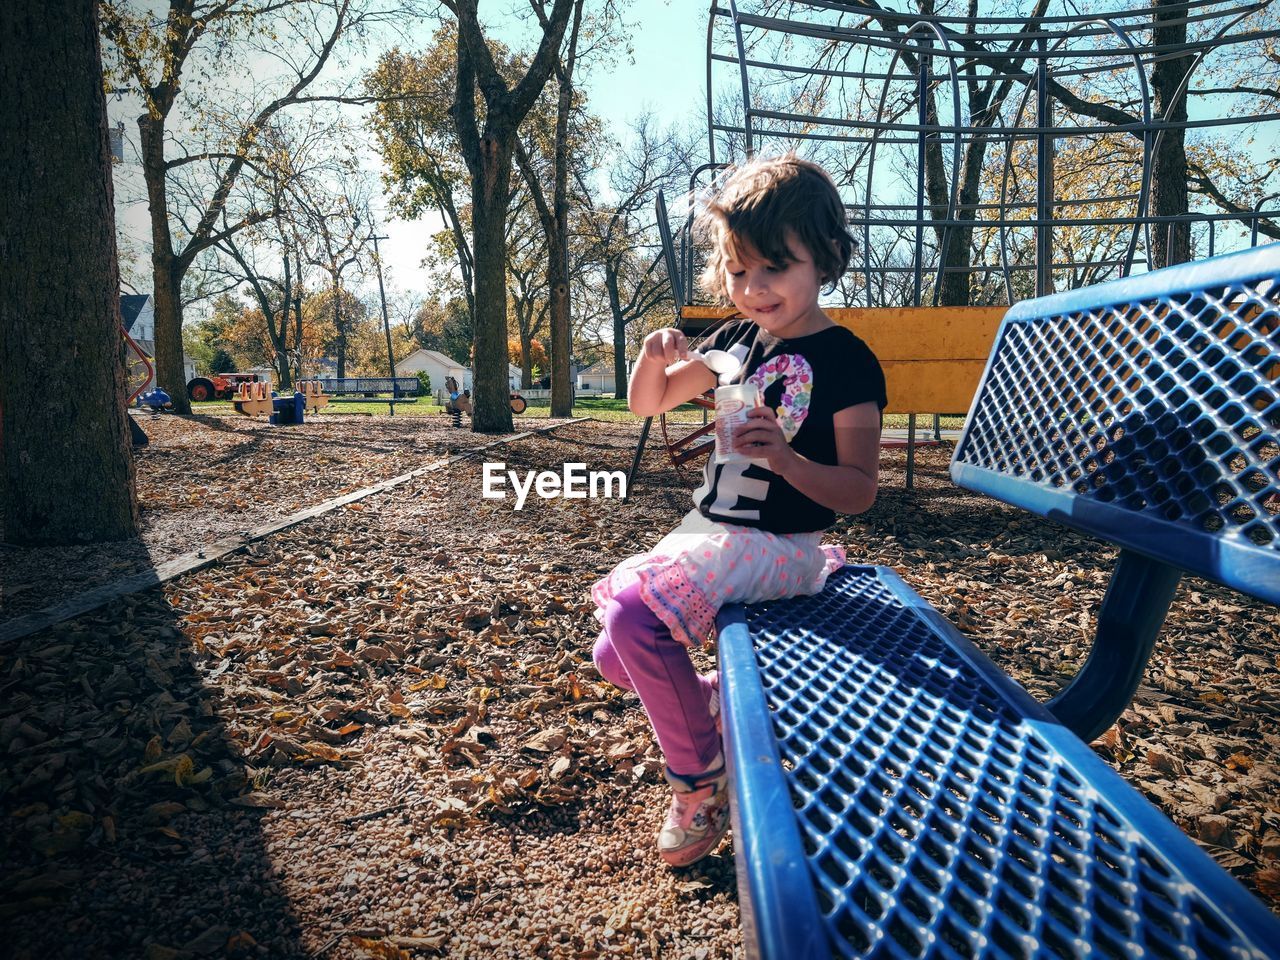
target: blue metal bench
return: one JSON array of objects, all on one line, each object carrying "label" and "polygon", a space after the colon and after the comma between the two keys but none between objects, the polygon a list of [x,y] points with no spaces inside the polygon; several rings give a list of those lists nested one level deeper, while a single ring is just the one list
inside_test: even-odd
[{"label": "blue metal bench", "polygon": [[1121,552],[1100,611],[1093,650],[1077,678],[1046,706],[1032,699],[886,567],[848,566],[818,596],[722,610],[719,643],[741,909],[749,951],[767,958],[876,957],[1280,957],[1280,921],[1085,745],[1114,722],[1136,688],[1183,570],[1275,604],[1280,597],[1280,243],[1016,305],[1005,317],[952,462],[953,481],[1117,545]]},{"label": "blue metal bench", "polygon": [[416,376],[402,376],[392,377],[373,377],[318,378],[326,394],[338,395],[349,394],[373,395],[382,393],[391,394],[395,397],[416,397],[420,388],[420,382]]}]

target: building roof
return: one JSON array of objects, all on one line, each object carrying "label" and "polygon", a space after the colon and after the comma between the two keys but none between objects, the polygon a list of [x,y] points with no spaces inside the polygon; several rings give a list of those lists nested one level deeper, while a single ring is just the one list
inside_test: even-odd
[{"label": "building roof", "polygon": [[403,358],[400,362],[406,361],[413,357],[421,354],[448,368],[454,368],[466,370],[466,365],[458,362],[441,352],[425,348],[418,348],[417,350]]},{"label": "building roof", "polygon": [[150,295],[139,294],[121,295],[120,302],[121,319],[125,330],[130,331],[146,303],[150,299]]}]

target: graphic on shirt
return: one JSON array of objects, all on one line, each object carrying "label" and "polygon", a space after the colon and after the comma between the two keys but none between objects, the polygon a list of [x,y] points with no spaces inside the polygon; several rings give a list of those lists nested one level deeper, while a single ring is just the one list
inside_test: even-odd
[{"label": "graphic on shirt", "polygon": [[784,390],[780,405],[775,410],[779,424],[789,444],[808,416],[814,381],[811,366],[801,354],[785,354],[777,356],[761,365],[747,380],[758,387],[762,394],[779,379],[784,379]]}]

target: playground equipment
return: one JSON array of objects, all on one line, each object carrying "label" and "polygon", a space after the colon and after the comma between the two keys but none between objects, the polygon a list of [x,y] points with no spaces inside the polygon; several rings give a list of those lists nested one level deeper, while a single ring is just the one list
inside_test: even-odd
[{"label": "playground equipment", "polygon": [[450,416],[454,427],[462,427],[462,413],[472,416],[473,412],[470,396],[470,391],[460,391],[456,378],[446,376],[445,383],[445,388],[448,392],[449,396],[444,405],[444,412]]},{"label": "playground equipment", "polygon": [[289,395],[281,396],[271,391],[269,383],[258,381],[241,383],[231,401],[237,412],[247,416],[268,415],[271,425],[297,425],[305,422],[305,410],[309,404],[317,408],[329,402],[315,383],[299,382],[299,389]]},{"label": "playground equipment", "polygon": [[330,402],[330,398],[325,392],[322,382],[318,380],[300,381],[296,384],[298,391],[304,396],[304,407],[318,413],[319,408],[326,405]]},{"label": "playground equipment", "polygon": [[[459,391],[459,386],[455,377],[445,377],[445,388],[449,395],[444,404],[444,412],[452,417],[453,426],[458,427],[462,426],[461,418],[464,413],[468,416],[472,416],[473,410],[470,391],[466,390]],[[520,416],[527,408],[527,400],[516,391],[511,391],[510,396],[510,406],[513,413]]]},{"label": "playground equipment", "polygon": [[224,400],[231,399],[238,394],[239,387],[244,384],[260,382],[260,375],[253,373],[223,373],[209,376],[193,378],[187,385],[188,395],[193,402],[200,402],[208,400]]},{"label": "playground equipment", "polygon": [[[1228,158],[1249,170],[1243,131],[1262,145],[1280,137],[1280,116],[1267,92],[1246,78],[1280,30],[1257,18],[1268,4],[1200,0],[1127,8],[1053,0],[1033,18],[1030,6],[993,15],[923,14],[901,7],[800,0],[787,4],[731,1],[711,4],[707,35],[707,163],[688,182],[694,204],[729,160],[793,148],[831,171],[845,198],[848,221],[861,245],[828,303],[834,309],[895,310],[881,317],[865,312],[848,321],[867,342],[892,328],[898,341],[886,363],[892,413],[960,413],[975,385],[971,361],[990,347],[991,317],[962,311],[1080,287],[1280,237],[1270,197],[1236,175],[1217,183],[1206,157]],[[657,219],[677,305],[676,323],[696,342],[719,319],[698,313],[691,282],[700,266],[687,215],[674,232],[661,195]],[[1212,115],[1188,108],[1188,98],[1209,95],[1201,87],[1213,87]],[[1191,78],[1212,71],[1219,75],[1194,87]],[[687,429],[663,422],[664,436]],[[688,451],[674,435],[667,449]]]},{"label": "playground equipment", "polygon": [[272,392],[268,383],[255,381],[240,383],[232,400],[233,405],[237,412],[243,415],[252,416],[272,413],[274,409]]},{"label": "playground equipment", "polygon": [[172,399],[168,393],[157,387],[141,396],[140,402],[149,408],[156,414],[158,414],[173,407]]},{"label": "playground equipment", "polygon": [[[126,399],[126,408],[131,407],[153,379],[154,371],[151,359],[132,337],[122,323],[120,328],[126,351],[126,365],[128,393]],[[127,417],[131,436],[131,444],[136,447],[148,445],[149,440],[142,428],[133,417]]]}]

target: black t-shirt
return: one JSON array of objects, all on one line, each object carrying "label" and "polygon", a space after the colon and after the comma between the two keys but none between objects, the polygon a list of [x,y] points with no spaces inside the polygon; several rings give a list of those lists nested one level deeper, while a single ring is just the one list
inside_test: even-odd
[{"label": "black t-shirt", "polygon": [[[884,375],[874,354],[863,341],[847,329],[836,325],[802,337],[782,339],[772,336],[747,319],[728,322],[699,348],[729,351],[744,362],[733,383],[754,382],[761,390],[765,403],[779,413],[779,420],[792,448],[807,459],[826,464],[838,463],[833,418],[836,412],[866,402],[874,402],[882,411],[887,404]],[[694,493],[694,505],[704,516],[716,521],[761,528],[776,533],[794,533],[827,529],[835,520],[834,511],[811,500],[762,463],[741,462],[717,463],[712,455],[704,469],[704,483]]]}]

